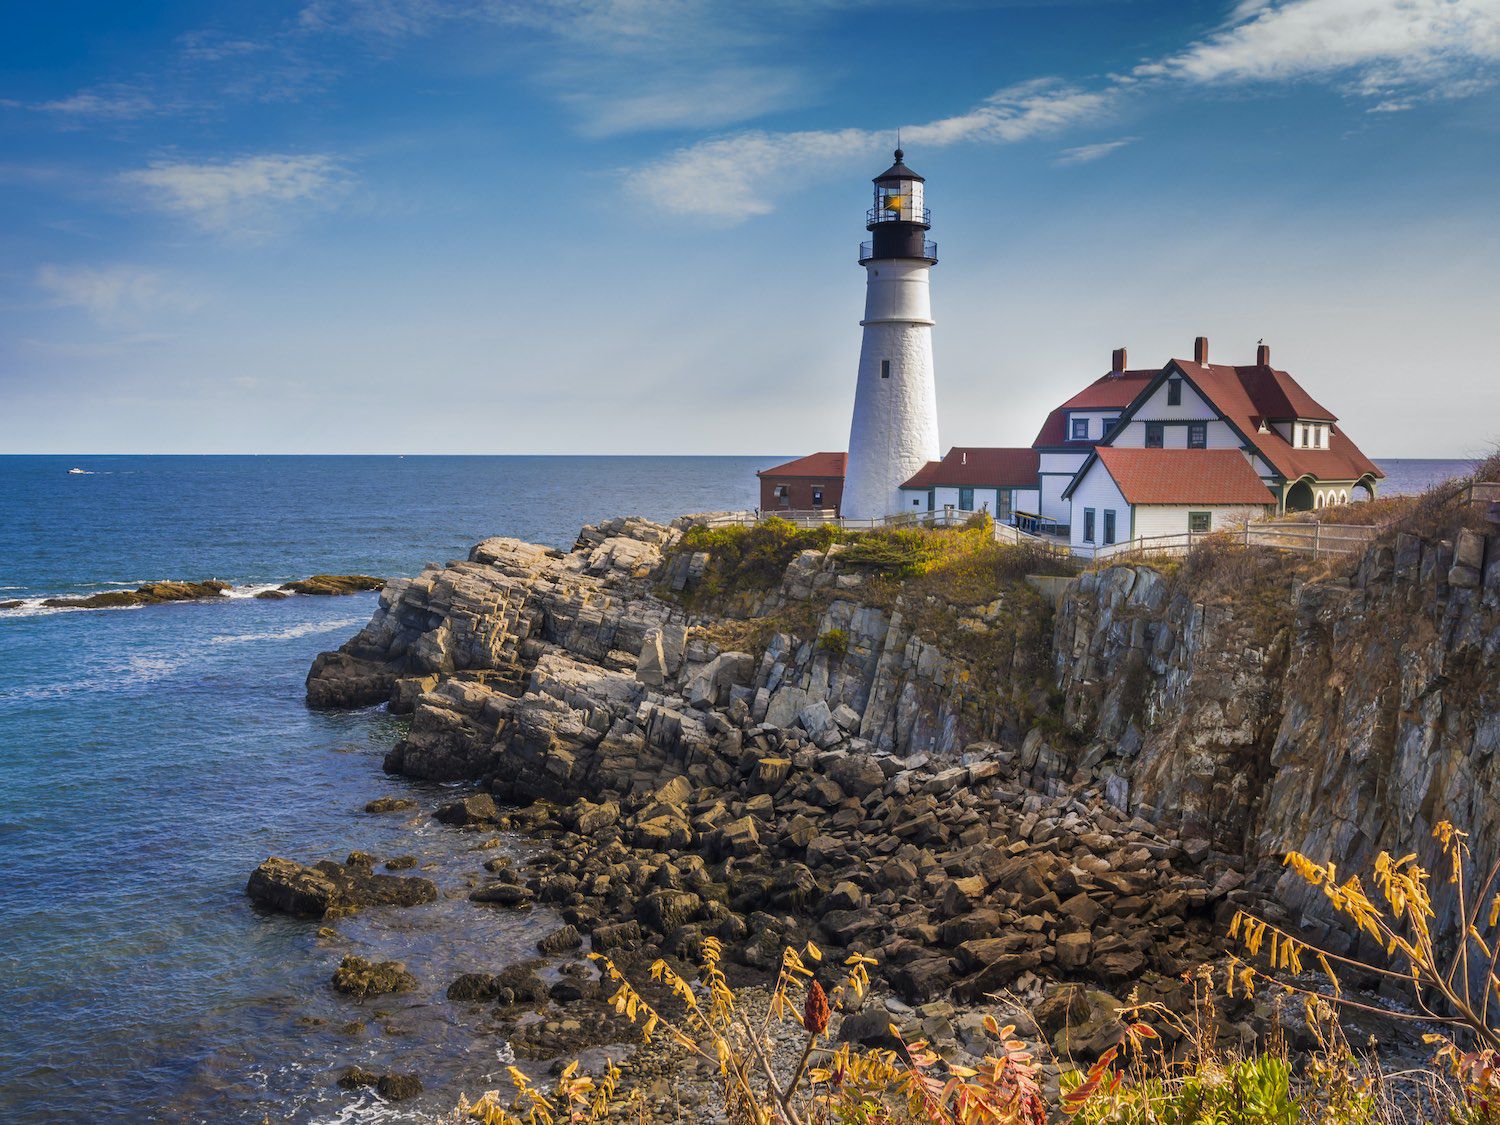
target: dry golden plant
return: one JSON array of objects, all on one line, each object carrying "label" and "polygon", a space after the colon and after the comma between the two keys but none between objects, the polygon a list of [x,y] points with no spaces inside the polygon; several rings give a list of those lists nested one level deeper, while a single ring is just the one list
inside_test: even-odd
[{"label": "dry golden plant", "polygon": [[[1231,955],[1226,989],[1253,994],[1259,980],[1305,998],[1308,1023],[1320,1040],[1323,1058],[1338,1058],[1337,1043],[1322,1038],[1340,1010],[1359,1010],[1391,1019],[1421,1021],[1445,1029],[1422,1036],[1461,1083],[1467,1097],[1466,1120],[1500,1123],[1500,1026],[1489,1018],[1493,1007],[1500,1004],[1500,930],[1500,891],[1496,891],[1499,861],[1473,894],[1464,878],[1470,855],[1466,834],[1444,820],[1432,832],[1440,847],[1461,930],[1451,938],[1451,949],[1442,950],[1432,928],[1435,919],[1429,875],[1414,853],[1395,858],[1381,851],[1374,864],[1375,897],[1371,897],[1357,873],[1341,879],[1333,862],[1320,864],[1297,852],[1288,853],[1284,864],[1325,895],[1335,910],[1383,951],[1384,965],[1330,952],[1244,911],[1236,913],[1228,933],[1245,954],[1245,960]],[[1400,1012],[1347,996],[1338,971],[1374,976],[1407,985],[1417,1010]],[[1304,959],[1317,965],[1326,983],[1312,986],[1294,981],[1307,969]]]},{"label": "dry golden plant", "polygon": [[[813,976],[823,954],[814,943],[786,949],[764,1013],[753,1017],[729,986],[720,965],[722,947],[713,937],[704,940],[697,981],[692,983],[661,959],[651,964],[648,975],[672,997],[672,1014],[651,1003],[606,956],[590,955],[614,987],[609,1003],[638,1027],[645,1041],[662,1035],[717,1074],[723,1114],[731,1121],[759,1125],[808,1125],[831,1122],[927,1122],[931,1125],[1045,1125],[1046,1110],[1034,1056],[1009,1028],[988,1017],[983,1025],[998,1047],[975,1068],[944,1061],[924,1039],[907,1044],[891,1026],[901,1050],[860,1049],[826,1040],[833,1012],[864,1001],[875,959],[856,953],[845,959],[831,995]],[[457,1120],[475,1120],[490,1125],[542,1125],[599,1121],[618,1109],[619,1070],[614,1064],[598,1083],[578,1075],[576,1062],[565,1070],[551,1094],[542,1092],[517,1069],[510,1070],[515,1093],[508,1101],[494,1090],[475,1102],[461,1101]],[[797,1026],[804,1038],[793,1062],[778,1064],[775,1048],[784,1025]]]}]

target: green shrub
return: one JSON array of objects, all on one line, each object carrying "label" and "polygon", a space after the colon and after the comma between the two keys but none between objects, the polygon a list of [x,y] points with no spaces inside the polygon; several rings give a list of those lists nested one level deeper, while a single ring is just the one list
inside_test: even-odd
[{"label": "green shrub", "polygon": [[818,648],[835,656],[841,657],[847,654],[849,646],[848,636],[843,629],[835,628],[825,632],[818,638]]}]

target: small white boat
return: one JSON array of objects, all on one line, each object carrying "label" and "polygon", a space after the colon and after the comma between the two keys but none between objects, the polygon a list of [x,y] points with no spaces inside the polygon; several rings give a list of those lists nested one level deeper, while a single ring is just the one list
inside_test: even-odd
[{"label": "small white boat", "polygon": [[88,471],[81,468],[74,467],[67,470],[69,475],[91,475]]}]

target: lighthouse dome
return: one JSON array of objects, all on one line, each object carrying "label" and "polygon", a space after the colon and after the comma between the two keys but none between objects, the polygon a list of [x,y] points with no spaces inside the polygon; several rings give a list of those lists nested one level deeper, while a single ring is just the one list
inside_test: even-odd
[{"label": "lighthouse dome", "polygon": [[898,180],[916,182],[925,182],[925,179],[904,164],[904,151],[898,147],[894,152],[895,163],[888,169],[880,175],[874,178],[873,182],[877,184],[888,181]]}]

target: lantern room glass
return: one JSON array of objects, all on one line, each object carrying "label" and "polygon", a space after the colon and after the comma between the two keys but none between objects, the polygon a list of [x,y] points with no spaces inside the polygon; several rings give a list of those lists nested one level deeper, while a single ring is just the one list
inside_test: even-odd
[{"label": "lantern room glass", "polygon": [[872,222],[926,222],[923,194],[924,185],[920,180],[900,179],[882,180],[875,185]]}]

